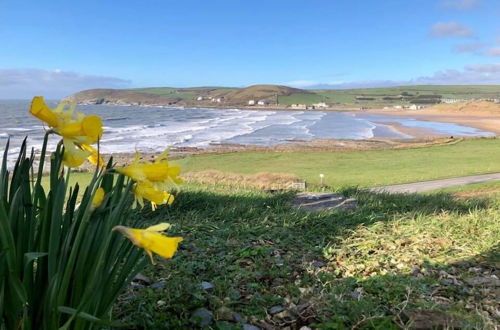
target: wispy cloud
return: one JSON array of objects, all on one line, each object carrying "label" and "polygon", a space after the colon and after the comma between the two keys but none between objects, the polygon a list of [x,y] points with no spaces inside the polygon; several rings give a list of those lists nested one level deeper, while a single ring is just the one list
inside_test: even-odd
[{"label": "wispy cloud", "polygon": [[435,38],[454,37],[465,38],[474,36],[474,31],[458,22],[438,22],[431,27],[430,31],[430,35]]},{"label": "wispy cloud", "polygon": [[488,49],[489,50],[485,53],[489,56],[499,57],[500,55],[500,47],[495,47]]},{"label": "wispy cloud", "polygon": [[384,87],[427,84],[434,85],[467,85],[500,84],[500,63],[494,63],[490,64],[473,64],[465,66],[462,70],[450,69],[436,72],[432,75],[419,77],[409,80],[382,80],[360,81],[333,83],[324,83],[318,82],[310,85],[294,86],[294,87],[310,89],[342,89],[361,88]]},{"label": "wispy cloud", "polygon": [[481,5],[481,1],[479,0],[444,0],[446,1],[441,1],[440,4],[442,7],[447,8],[459,10],[468,10],[476,8]]},{"label": "wispy cloud", "polygon": [[414,80],[415,83],[432,84],[453,84],[457,85],[490,84],[500,84],[500,64],[495,63],[493,64],[481,64],[467,65],[461,70],[455,70],[451,69],[437,72],[430,76],[424,77],[420,77]]},{"label": "wispy cloud", "polygon": [[34,95],[43,95],[48,98],[60,98],[84,89],[97,88],[121,88],[129,86],[131,82],[129,80],[113,77],[94,75],[86,75],[68,71],[35,69],[22,69],[0,68],[0,98],[28,98]]},{"label": "wispy cloud", "polygon": [[463,53],[475,53],[479,54],[482,49],[486,46],[484,43],[478,42],[477,43],[473,43],[461,44],[454,46],[453,49],[454,52]]}]

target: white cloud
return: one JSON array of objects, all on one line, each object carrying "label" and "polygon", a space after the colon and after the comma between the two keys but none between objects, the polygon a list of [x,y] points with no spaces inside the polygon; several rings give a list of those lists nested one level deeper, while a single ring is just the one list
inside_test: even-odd
[{"label": "white cloud", "polygon": [[461,10],[468,10],[473,9],[477,7],[481,4],[481,0],[445,0],[440,3],[441,6],[447,8]]},{"label": "white cloud", "polygon": [[485,44],[483,43],[478,42],[476,43],[460,44],[453,47],[453,51],[460,53],[477,53],[485,47]]},{"label": "white cloud", "polygon": [[430,34],[433,37],[439,38],[448,37],[459,37],[461,38],[474,36],[474,32],[467,27],[457,22],[438,22],[431,27]]},{"label": "white cloud", "polygon": [[414,80],[414,83],[431,84],[469,85],[480,84],[500,84],[500,64],[494,63],[496,64],[481,64],[467,65],[461,70],[457,70],[451,69],[437,72],[430,76],[424,77],[420,77]]},{"label": "white cloud", "polygon": [[494,63],[490,64],[473,64],[465,66],[462,70],[451,69],[439,71],[429,76],[423,76],[408,80],[382,80],[360,81],[333,83],[324,83],[318,82],[314,85],[302,86],[295,86],[293,87],[312,89],[343,89],[360,88],[383,87],[429,84],[432,85],[480,85],[489,84],[500,85],[500,63]]},{"label": "white cloud", "polygon": [[491,48],[485,53],[489,56],[500,57],[500,47],[494,47],[492,48]]},{"label": "white cloud", "polygon": [[48,98],[61,98],[84,89],[99,88],[121,88],[129,86],[131,82],[120,78],[95,75],[88,75],[65,71],[58,69],[54,70],[32,69],[14,69],[0,68],[0,98],[29,98],[35,95],[42,95]]}]

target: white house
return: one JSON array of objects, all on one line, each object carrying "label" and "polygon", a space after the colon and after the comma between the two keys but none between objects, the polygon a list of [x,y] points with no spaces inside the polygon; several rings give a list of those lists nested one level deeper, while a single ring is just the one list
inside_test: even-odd
[{"label": "white house", "polygon": [[200,101],[204,100],[204,97],[200,96],[198,96],[197,99],[197,101]]},{"label": "white house", "polygon": [[316,103],[312,105],[316,108],[326,108],[329,106],[324,102],[319,102],[321,103]]},{"label": "white house", "polygon": [[256,101],[255,103],[255,100],[249,100],[248,103],[248,105],[253,105],[251,106],[255,105]]},{"label": "white house", "polygon": [[263,100],[259,100],[257,104],[261,106],[264,106],[268,104],[267,101]]}]

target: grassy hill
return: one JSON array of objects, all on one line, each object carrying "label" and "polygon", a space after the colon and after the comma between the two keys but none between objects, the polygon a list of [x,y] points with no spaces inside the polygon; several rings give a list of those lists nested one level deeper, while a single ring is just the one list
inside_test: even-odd
[{"label": "grassy hill", "polygon": [[111,89],[93,89],[80,92],[68,97],[68,100],[80,103],[97,104],[165,105],[170,106],[247,106],[249,100],[265,101],[267,107],[285,107],[295,104],[311,105],[322,101],[332,107],[375,108],[387,106],[417,104],[430,105],[438,103],[443,99],[462,99],[466,100],[479,99],[500,99],[500,85],[448,86],[425,85],[419,86],[405,86],[382,88],[349,89],[341,90],[306,90],[277,85],[255,85],[244,88],[208,87],[178,88],[160,87],[115,90]]}]

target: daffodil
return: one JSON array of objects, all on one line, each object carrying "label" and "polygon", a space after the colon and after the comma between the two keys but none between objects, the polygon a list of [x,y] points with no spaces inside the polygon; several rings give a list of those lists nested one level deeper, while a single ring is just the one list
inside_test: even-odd
[{"label": "daffodil", "polygon": [[153,211],[157,209],[157,205],[161,205],[166,204],[171,205],[174,200],[174,196],[163,190],[156,189],[151,182],[147,181],[137,182],[133,191],[135,196],[135,200],[134,207],[135,207],[137,203],[142,207],[144,207],[144,199],[150,200]]},{"label": "daffodil", "polygon": [[101,187],[97,189],[92,200],[91,204],[91,208],[94,209],[95,209],[101,205],[103,201],[105,196],[105,192],[103,188]]},{"label": "daffodil", "polygon": [[177,250],[179,242],[183,241],[182,237],[168,237],[161,234],[161,233],[169,228],[171,224],[165,223],[161,223],[144,229],[138,229],[121,226],[116,226],[111,230],[119,232],[129,239],[132,243],[140,248],[144,249],[149,256],[152,263],[154,265],[153,254],[154,253],[166,259],[171,259]]},{"label": "daffodil", "polygon": [[164,185],[171,182],[176,183],[181,183],[182,179],[178,177],[180,173],[180,166],[170,166],[168,162],[165,160],[168,151],[165,151],[152,163],[141,162],[140,157],[140,153],[136,153],[135,161],[130,165],[116,169],[118,172],[127,176],[138,182],[143,181],[148,181],[154,184],[158,188],[164,188]]},{"label": "daffodil", "polygon": [[41,96],[33,97],[30,109],[30,113],[47,124],[56,133],[62,136],[65,149],[64,162],[65,166],[74,167],[80,166],[87,158],[95,165],[103,166],[104,162],[95,149],[90,145],[98,142],[103,132],[102,125],[102,121],[100,117],[93,115],[86,116],[81,113],[74,114],[74,105],[70,106],[66,111],[65,108],[68,104],[67,102],[62,102],[53,110],[48,107]]}]

